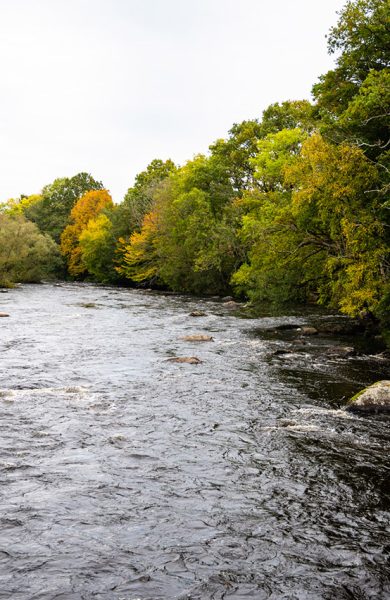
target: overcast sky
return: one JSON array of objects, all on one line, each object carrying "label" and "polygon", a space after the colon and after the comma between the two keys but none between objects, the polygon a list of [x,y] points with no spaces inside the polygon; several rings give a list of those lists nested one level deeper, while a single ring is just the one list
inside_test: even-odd
[{"label": "overcast sky", "polygon": [[57,177],[71,176],[81,171],[89,172],[112,192],[115,201],[120,201],[136,175],[154,158],[171,159],[180,164],[200,152],[206,152],[210,143],[225,135],[234,122],[258,117],[270,103],[291,99],[309,98],[312,84],[333,65],[334,59],[327,55],[325,35],[337,19],[336,12],[345,4],[344,0],[0,0],[0,201],[23,194],[35,193]]}]

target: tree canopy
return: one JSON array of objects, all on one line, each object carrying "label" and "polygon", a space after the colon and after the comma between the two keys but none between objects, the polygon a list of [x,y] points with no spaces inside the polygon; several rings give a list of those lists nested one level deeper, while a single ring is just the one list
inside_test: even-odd
[{"label": "tree canopy", "polygon": [[[234,293],[255,302],[318,302],[353,316],[369,311],[390,328],[390,271],[390,134],[389,127],[390,105],[390,9],[389,0],[349,0],[339,14],[338,21],[328,35],[328,51],[335,56],[335,67],[321,76],[313,88],[313,100],[290,100],[275,102],[264,110],[261,117],[235,123],[225,137],[214,141],[206,154],[197,154],[179,167],[170,160],[154,159],[135,179],[121,203],[114,205],[103,185],[86,173],[56,180],[43,188],[40,194],[10,200],[0,206],[4,240],[18,230],[40,251],[31,251],[31,256],[42,256],[36,263],[43,266],[54,241],[60,243],[69,276],[130,285],[161,286],[174,290],[201,294]],[[38,277],[30,261],[30,279]],[[26,269],[19,277],[28,278]]]}]

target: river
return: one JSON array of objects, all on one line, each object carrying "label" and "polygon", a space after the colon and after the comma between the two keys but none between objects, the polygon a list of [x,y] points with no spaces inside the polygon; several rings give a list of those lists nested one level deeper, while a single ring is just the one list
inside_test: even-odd
[{"label": "river", "polygon": [[[0,295],[0,310],[11,315],[0,320],[0,599],[33,599],[194,600],[217,599],[360,600],[390,597],[389,556],[389,416],[354,416],[342,410],[347,398],[370,382],[390,377],[389,364],[380,357],[364,355],[341,357],[328,352],[335,340],[322,335],[300,339],[274,328],[290,324],[310,325],[338,318],[317,308],[291,315],[264,314],[253,319],[216,299],[205,299],[84,284],[24,285]],[[166,359],[176,356],[197,356],[201,364],[177,364]],[[181,337],[200,333],[213,336],[213,342],[186,342]],[[205,317],[188,316],[193,310],[205,311]]]}]

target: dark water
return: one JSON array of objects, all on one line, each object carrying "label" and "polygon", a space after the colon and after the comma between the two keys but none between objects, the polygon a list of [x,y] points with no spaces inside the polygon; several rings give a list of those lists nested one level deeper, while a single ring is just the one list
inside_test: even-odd
[{"label": "dark water", "polygon": [[[389,420],[383,417],[355,417],[342,411],[345,399],[371,381],[390,377],[386,361],[366,356],[343,358],[326,354],[334,340],[321,336],[307,337],[305,345],[287,333],[273,333],[273,327],[290,322],[305,324],[334,318],[319,312],[292,317],[240,318],[222,303],[118,289],[78,285],[26,286],[0,295],[0,310],[12,315],[0,320],[0,598],[20,599],[149,599],[346,599],[390,598],[390,580],[386,562],[389,556]],[[168,357],[196,355],[205,362],[198,365],[166,363]],[[214,342],[195,344],[179,338],[194,333],[212,334]],[[193,309],[205,310],[208,316],[193,318],[187,315]],[[336,342],[351,345],[351,339]]]}]

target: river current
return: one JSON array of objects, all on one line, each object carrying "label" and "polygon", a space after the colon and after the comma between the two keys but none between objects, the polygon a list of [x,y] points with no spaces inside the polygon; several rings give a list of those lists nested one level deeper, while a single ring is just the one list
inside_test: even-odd
[{"label": "river current", "polygon": [[[363,340],[335,340],[340,344],[361,344],[358,356],[340,356],[328,351],[336,341],[323,335],[299,338],[282,329],[286,324],[310,325],[338,318],[317,309],[293,315],[265,315],[253,318],[221,301],[91,285],[25,285],[0,295],[0,310],[11,315],[0,322],[0,598],[16,600],[160,600],[254,599],[259,600],[360,600],[390,598],[389,553],[389,417],[357,416],[344,412],[345,400],[365,385],[390,376],[388,361],[365,353]],[[183,364],[166,361],[174,356],[197,356],[201,364]],[[196,343],[180,339],[191,334],[210,334],[214,341]],[[190,317],[193,310],[204,311],[204,316]]]}]

